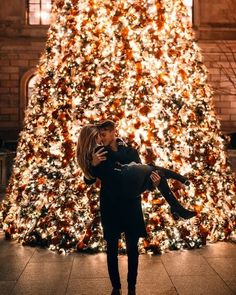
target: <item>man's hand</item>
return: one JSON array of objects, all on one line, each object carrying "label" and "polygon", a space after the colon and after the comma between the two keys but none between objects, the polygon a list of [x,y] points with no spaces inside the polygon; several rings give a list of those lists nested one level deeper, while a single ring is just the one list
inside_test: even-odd
[{"label": "man's hand", "polygon": [[159,172],[152,171],[151,175],[150,176],[150,177],[152,181],[154,186],[158,186],[160,183],[161,178],[159,174],[157,173]]},{"label": "man's hand", "polygon": [[102,161],[106,160],[106,156],[105,156],[107,152],[108,151],[104,151],[104,147],[101,147],[98,151],[92,154],[92,159],[91,164],[92,166],[96,166],[100,164]]}]

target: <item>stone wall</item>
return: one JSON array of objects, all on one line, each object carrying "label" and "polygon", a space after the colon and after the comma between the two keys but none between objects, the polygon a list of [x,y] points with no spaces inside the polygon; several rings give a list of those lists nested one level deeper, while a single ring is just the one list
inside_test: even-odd
[{"label": "stone wall", "polygon": [[26,1],[24,0],[11,1],[5,0],[1,0],[0,3],[0,138],[8,140],[16,140],[22,127],[25,106],[26,86],[26,81],[34,72],[45,44],[47,30],[48,26],[31,26],[27,25],[25,20],[26,6]]},{"label": "stone wall", "polygon": [[211,86],[214,91],[214,101],[216,109],[216,112],[221,122],[222,130],[223,132],[228,133],[236,132],[236,41],[221,41],[209,41],[203,40],[198,42],[199,45],[202,50],[203,57],[203,61],[209,71],[208,78],[209,85]]},{"label": "stone wall", "polygon": [[207,67],[209,71],[208,80],[214,91],[214,100],[216,108],[216,112],[221,121],[222,131],[226,133],[231,133],[236,132],[236,17],[235,13],[236,9],[236,0],[218,0],[214,1],[210,0],[195,0],[194,3],[194,25],[193,25],[198,43],[202,50],[204,63]]},{"label": "stone wall", "polygon": [[26,74],[29,79],[35,69],[44,46],[44,42],[24,39],[22,40],[9,40],[8,43],[5,39],[4,45],[0,40],[0,65],[1,69],[0,74],[0,137],[12,137],[16,138],[22,126],[24,108],[25,108],[26,83],[22,82]]},{"label": "stone wall", "polygon": [[[8,140],[16,140],[22,127],[23,118],[23,114],[25,106],[25,93],[26,81],[34,71],[45,44],[47,30],[47,26],[30,26],[25,23],[25,1],[21,0],[9,2],[8,0],[1,0],[0,3],[0,138]],[[236,25],[234,19],[231,18],[230,10],[228,6],[230,0],[222,0],[214,1],[214,9],[213,9],[211,0],[196,0],[194,3],[194,27],[199,45],[202,49],[205,64],[209,70],[208,80],[215,92],[214,99],[217,113],[222,123],[222,131],[228,133],[236,131],[236,89],[232,86],[236,78]],[[225,71],[230,74],[232,81],[230,82],[226,76]]]}]

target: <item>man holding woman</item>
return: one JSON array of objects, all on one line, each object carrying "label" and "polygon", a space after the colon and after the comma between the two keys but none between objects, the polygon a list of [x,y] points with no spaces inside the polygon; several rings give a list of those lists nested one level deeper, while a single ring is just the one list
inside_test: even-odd
[{"label": "man holding woman", "polygon": [[[113,288],[112,295],[121,294],[121,285],[118,267],[118,241],[122,232],[125,233],[127,256],[128,254],[128,274],[127,278],[128,286],[128,295],[132,295],[136,294],[135,290],[138,266],[138,238],[147,236],[143,217],[140,194],[145,190],[152,190],[157,187],[171,206],[172,213],[178,212],[179,216],[186,218],[190,218],[195,216],[195,212],[187,210],[180,205],[172,193],[167,183],[166,178],[175,178],[188,185],[186,178],[172,171],[163,168],[157,169],[149,165],[143,165],[139,164],[131,165],[130,162],[141,163],[137,150],[127,145],[120,139],[116,137],[115,123],[111,120],[107,120],[95,126],[89,125],[82,128],[78,143],[78,162],[85,175],[87,185],[95,182],[97,177],[101,179],[100,203],[101,220],[105,239],[107,243],[107,263],[109,275]],[[124,171],[124,167],[128,172],[132,170],[131,174],[126,174],[125,178],[121,176]],[[130,185],[129,178],[134,180],[133,185]],[[138,186],[143,182],[142,187]],[[102,142],[103,147],[99,146]]]}]

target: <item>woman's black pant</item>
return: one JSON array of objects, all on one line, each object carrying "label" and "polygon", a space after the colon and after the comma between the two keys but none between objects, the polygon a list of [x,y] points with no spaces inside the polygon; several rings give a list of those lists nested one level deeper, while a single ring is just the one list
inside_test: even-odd
[{"label": "woman's black pant", "polygon": [[[171,190],[167,181],[167,179],[175,179],[183,183],[188,180],[187,178],[171,170],[156,166],[156,170],[161,177],[160,182],[157,188],[159,188],[158,189],[169,204],[172,208],[182,208],[182,206],[175,197]],[[149,185],[153,185],[151,184],[149,183]]]},{"label": "woman's black pant", "polygon": [[168,184],[167,179],[175,179],[183,183],[187,182],[187,178],[171,170],[162,167],[142,164],[132,163],[133,164],[121,165],[120,171],[118,169],[117,176],[119,177],[117,183],[117,190],[121,190],[121,194],[125,195],[129,198],[133,198],[138,196],[147,190],[152,190],[154,189],[152,181],[150,178],[152,171],[157,171],[161,178],[159,184],[157,187],[163,196],[172,207],[182,207],[175,197],[170,188]]},{"label": "woman's black pant", "polygon": [[[134,289],[136,284],[137,275],[138,269],[138,259],[139,255],[138,248],[138,243],[139,237],[135,237],[127,233],[125,233],[126,245],[127,254],[128,258],[128,273],[127,277],[128,287],[130,289]],[[121,285],[118,264],[118,238],[110,238],[108,239],[107,240],[107,263],[109,275],[113,288],[120,289]]]}]

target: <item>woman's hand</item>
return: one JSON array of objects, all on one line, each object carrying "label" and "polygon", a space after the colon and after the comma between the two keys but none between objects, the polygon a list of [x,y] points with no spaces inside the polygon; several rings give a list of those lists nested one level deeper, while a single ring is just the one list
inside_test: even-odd
[{"label": "woman's hand", "polygon": [[158,186],[160,183],[161,178],[159,174],[157,173],[159,172],[152,171],[151,175],[150,176],[150,177],[152,181],[154,186]]},{"label": "woman's hand", "polygon": [[106,160],[106,156],[105,156],[107,153],[107,151],[104,151],[104,147],[101,147],[98,151],[92,154],[92,159],[91,164],[92,166],[96,166],[100,164],[102,161]]}]

